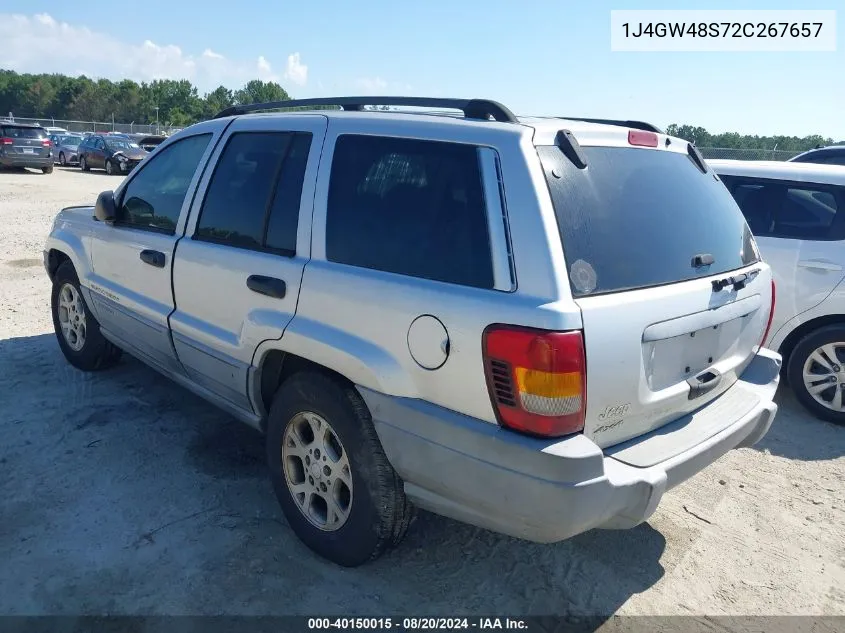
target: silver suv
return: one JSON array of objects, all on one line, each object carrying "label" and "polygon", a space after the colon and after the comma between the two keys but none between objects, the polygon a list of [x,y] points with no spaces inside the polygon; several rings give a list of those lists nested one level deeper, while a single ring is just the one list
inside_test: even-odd
[{"label": "silver suv", "polygon": [[[314,551],[344,566],[360,565],[401,541],[417,507],[524,539],[552,543],[595,527],[628,528],[649,518],[664,493],[732,448],[755,444],[767,431],[775,414],[780,356],[762,347],[771,319],[775,287],[736,202],[692,146],[645,123],[554,118],[517,119],[506,107],[491,101],[384,97],[291,101],[235,107],[170,137],[114,191],[101,194],[95,206],[61,210],[46,242],[45,265],[53,282],[52,311],[58,341],[70,364],[87,371],[107,368],[126,351],[266,434],[267,462],[278,499],[294,532]],[[367,104],[460,109],[462,117],[425,112],[366,111]],[[256,114],[248,112],[331,105],[337,109]]]}]

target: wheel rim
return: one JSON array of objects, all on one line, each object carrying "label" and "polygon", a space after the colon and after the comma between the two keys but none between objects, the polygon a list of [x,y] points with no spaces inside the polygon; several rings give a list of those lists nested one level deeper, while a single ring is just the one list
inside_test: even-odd
[{"label": "wheel rim", "polygon": [[335,431],[325,419],[313,412],[300,412],[287,423],[283,439],[282,452],[282,468],[286,484],[297,507],[312,525],[323,531],[334,531],[342,527],[349,518],[353,496],[353,485],[348,455]]},{"label": "wheel rim", "polygon": [[110,161],[106,161],[106,166],[105,164],[107,174],[112,175],[113,167],[112,169],[112,164]]},{"label": "wheel rim", "polygon": [[81,158],[80,161],[80,166],[82,170],[84,170],[86,166],[86,162],[85,158]]},{"label": "wheel rim", "polygon": [[66,162],[65,156],[62,152],[59,157],[60,165],[65,166]]},{"label": "wheel rim", "polygon": [[58,318],[63,337],[70,348],[74,351],[79,351],[84,347],[86,339],[86,321],[85,310],[82,298],[75,286],[66,282],[60,289],[58,305]]},{"label": "wheel rim", "polygon": [[803,379],[805,388],[812,398],[825,407],[836,412],[845,413],[845,368],[845,342],[833,342],[821,346],[809,355],[803,366]]}]

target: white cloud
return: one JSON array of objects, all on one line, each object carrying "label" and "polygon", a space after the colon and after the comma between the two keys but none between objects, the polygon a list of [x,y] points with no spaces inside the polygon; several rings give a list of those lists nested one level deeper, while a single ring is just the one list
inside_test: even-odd
[{"label": "white cloud", "polygon": [[[116,80],[127,78],[137,81],[150,81],[156,79],[189,79],[201,93],[212,90],[221,84],[236,89],[251,79],[259,78],[265,81],[285,81],[301,86],[307,82],[307,66],[303,64],[299,52],[288,55],[286,69],[282,77],[274,72],[270,61],[261,55],[254,62],[229,59],[207,47],[200,55],[190,55],[174,44],[160,45],[149,39],[139,43],[117,38],[104,32],[95,32],[86,27],[58,21],[48,14],[25,15],[0,13],[0,67],[21,72],[79,74]],[[96,46],[78,45],[83,42],[97,42]]]},{"label": "white cloud", "polygon": [[284,78],[300,86],[304,86],[307,81],[307,77],[308,69],[307,65],[302,64],[299,51],[288,56]]},{"label": "white cloud", "polygon": [[388,95],[407,96],[411,95],[413,89],[410,84],[403,82],[393,82],[387,81],[378,76],[373,77],[362,77],[355,80],[354,83],[355,88],[364,96],[373,95],[383,96]]},{"label": "white cloud", "polygon": [[366,78],[359,78],[356,82],[357,87],[367,93],[381,93],[387,88],[388,84],[386,81],[379,77],[374,77],[370,78],[364,77]]}]

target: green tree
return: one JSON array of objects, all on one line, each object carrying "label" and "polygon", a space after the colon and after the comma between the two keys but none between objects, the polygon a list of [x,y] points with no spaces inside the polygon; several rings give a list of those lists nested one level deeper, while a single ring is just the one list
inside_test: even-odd
[{"label": "green tree", "polygon": [[278,84],[274,82],[265,82],[256,79],[250,81],[241,89],[234,94],[235,103],[243,105],[257,103],[263,103],[277,101],[283,101],[291,99],[288,93]]}]

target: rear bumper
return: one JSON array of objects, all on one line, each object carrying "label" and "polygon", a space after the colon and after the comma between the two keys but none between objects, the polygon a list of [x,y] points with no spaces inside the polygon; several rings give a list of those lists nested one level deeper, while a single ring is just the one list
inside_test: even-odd
[{"label": "rear bumper", "polygon": [[[612,456],[613,448],[603,451],[583,434],[555,441],[529,438],[419,400],[398,398],[358,388],[369,407],[386,454],[405,483],[406,493],[417,506],[475,525],[536,542],[557,542],[593,528],[630,528],[650,518],[665,492],[692,476],[733,448],[753,445],[767,433],[778,407],[772,401],[779,381],[780,355],[763,349],[732,388],[699,411],[707,411],[735,389],[745,390],[755,403],[707,438],[697,437],[693,445],[663,461],[645,468],[634,467]],[[695,421],[685,425],[683,420],[654,431],[631,442],[662,442],[668,433],[687,433]]]},{"label": "rear bumper", "polygon": [[48,156],[9,155],[0,155],[0,166],[7,167],[22,167],[41,168],[53,165],[54,160],[52,155]]}]

